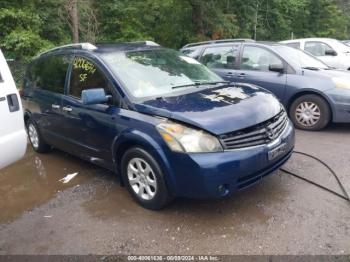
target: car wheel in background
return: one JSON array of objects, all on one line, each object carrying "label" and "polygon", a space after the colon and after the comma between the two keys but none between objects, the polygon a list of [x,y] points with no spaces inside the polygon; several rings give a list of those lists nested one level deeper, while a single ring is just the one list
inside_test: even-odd
[{"label": "car wheel in background", "polygon": [[292,104],[289,111],[290,117],[297,128],[305,130],[316,131],[320,130],[326,127],[330,121],[331,117],[331,112],[329,107],[327,103],[324,99],[317,95],[310,94],[308,95],[304,95],[296,99]]},{"label": "car wheel in background", "polygon": [[36,152],[43,153],[48,152],[51,148],[43,139],[38,129],[36,124],[30,119],[29,119],[26,124],[27,134],[28,132],[28,137],[33,148]]},{"label": "car wheel in background", "polygon": [[170,200],[170,196],[164,180],[163,174],[156,160],[148,153],[143,149],[135,147],[128,150],[124,155],[121,162],[123,180],[128,190],[135,200],[142,206],[148,209],[158,210],[164,207]]}]

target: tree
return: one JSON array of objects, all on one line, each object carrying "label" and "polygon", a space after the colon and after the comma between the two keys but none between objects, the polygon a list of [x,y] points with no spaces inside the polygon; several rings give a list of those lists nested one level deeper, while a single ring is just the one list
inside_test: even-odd
[{"label": "tree", "polygon": [[85,0],[64,0],[61,5],[59,9],[59,15],[63,23],[68,24],[71,32],[71,38],[73,43],[77,43],[81,40],[89,42],[95,42],[98,29],[98,24],[93,1]]},{"label": "tree", "polygon": [[34,15],[24,9],[6,8],[2,8],[0,11],[0,47],[5,50],[7,56],[16,59],[27,59],[31,57],[40,51],[50,47],[51,43],[40,36],[42,25],[42,21],[38,15]]},{"label": "tree", "polygon": [[349,38],[350,28],[350,5],[348,0],[197,0],[107,0],[103,1],[91,0],[0,0],[0,46],[8,57],[13,57],[19,59],[27,59],[41,51],[50,47],[73,42],[114,42],[144,40],[153,40],[167,47],[178,48],[190,42],[224,38],[252,38],[256,35],[257,40],[281,40],[290,38],[292,33],[296,37],[324,36],[338,38]]}]

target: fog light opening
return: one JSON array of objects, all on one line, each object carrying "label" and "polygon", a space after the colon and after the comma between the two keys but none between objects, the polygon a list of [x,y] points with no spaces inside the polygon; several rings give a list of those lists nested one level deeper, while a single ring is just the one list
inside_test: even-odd
[{"label": "fog light opening", "polygon": [[229,194],[229,185],[227,184],[223,184],[218,186],[218,190],[221,196],[225,196]]}]

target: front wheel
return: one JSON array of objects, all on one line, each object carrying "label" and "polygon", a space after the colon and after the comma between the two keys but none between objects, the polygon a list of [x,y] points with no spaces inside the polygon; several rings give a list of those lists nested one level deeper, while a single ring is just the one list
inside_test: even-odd
[{"label": "front wheel", "polygon": [[123,179],[129,192],[140,205],[148,209],[158,210],[164,207],[170,200],[170,196],[164,180],[164,176],[156,160],[148,153],[143,149],[134,147],[128,150],[124,155],[121,162],[122,173]]},{"label": "front wheel", "polygon": [[305,95],[298,98],[293,102],[290,108],[290,116],[295,126],[300,129],[313,131],[317,131],[322,129],[326,127],[330,121],[331,117],[331,112],[329,107],[327,103],[324,99],[317,95],[309,94],[311,95]]}]

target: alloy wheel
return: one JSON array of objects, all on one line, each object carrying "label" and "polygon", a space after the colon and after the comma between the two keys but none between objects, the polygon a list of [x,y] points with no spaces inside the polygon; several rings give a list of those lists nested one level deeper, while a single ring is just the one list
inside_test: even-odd
[{"label": "alloy wheel", "polygon": [[38,148],[39,146],[39,138],[38,133],[35,127],[31,122],[28,127],[28,132],[29,138],[34,148]]},{"label": "alloy wheel", "polygon": [[157,192],[157,181],[154,172],[149,164],[144,160],[140,158],[132,158],[129,162],[127,167],[127,171],[128,181],[130,185],[133,190],[141,199],[145,200],[149,200],[153,199]]}]

